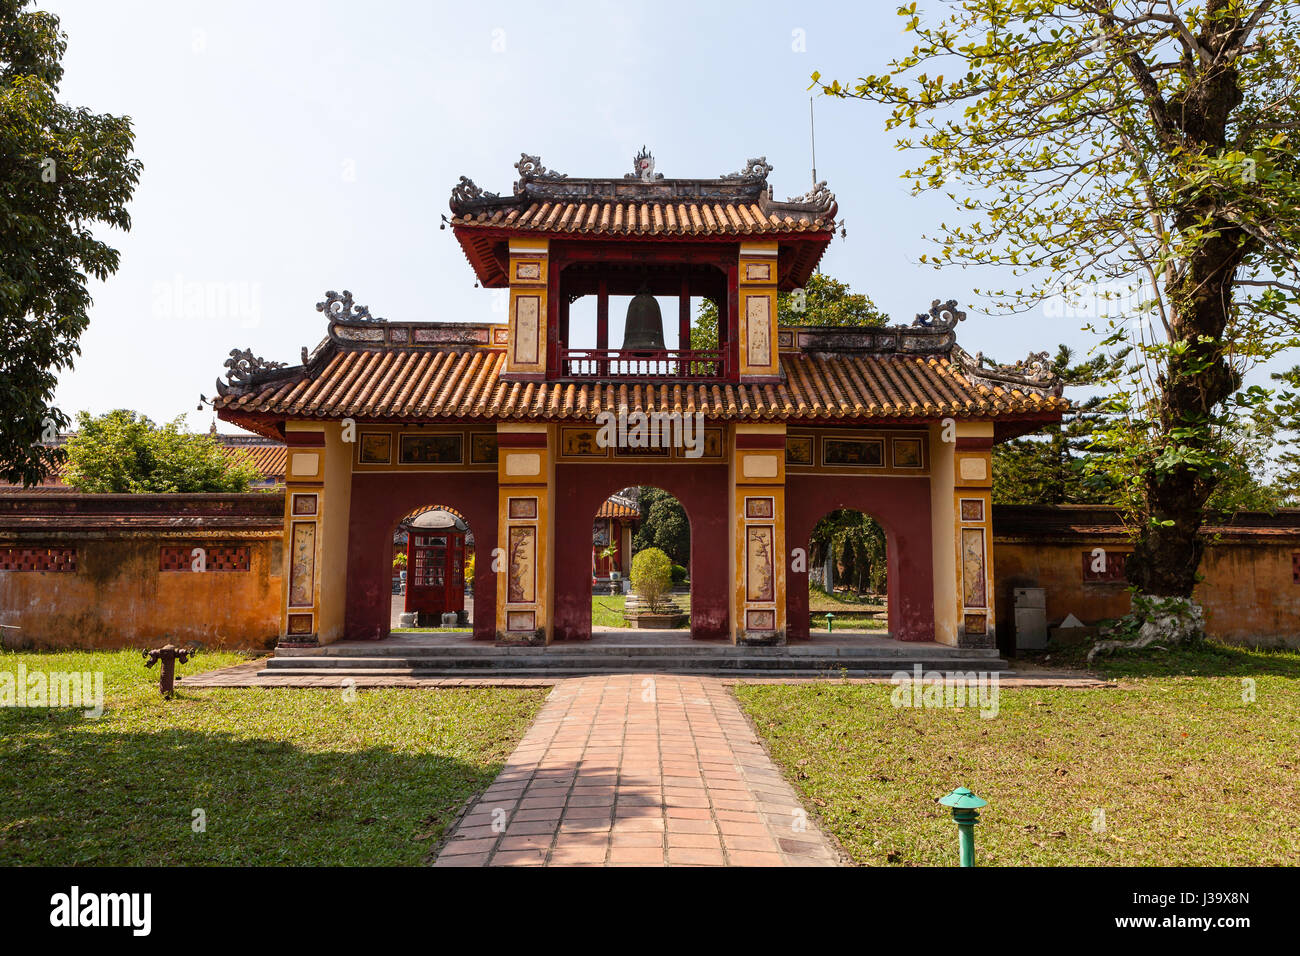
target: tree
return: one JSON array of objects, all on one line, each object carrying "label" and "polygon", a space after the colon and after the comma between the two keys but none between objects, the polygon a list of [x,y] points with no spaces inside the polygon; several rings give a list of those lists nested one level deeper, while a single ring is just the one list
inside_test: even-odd
[{"label": "tree", "polygon": [[1269,399],[1268,389],[1242,387],[1250,367],[1296,341],[1300,299],[1300,187],[1295,176],[1300,125],[1300,37],[1293,3],[1253,0],[1154,3],[1143,0],[965,0],[933,26],[923,25],[914,3],[899,9],[917,45],[883,75],[866,76],[851,86],[812,80],[829,94],[889,105],[888,126],[908,130],[899,146],[926,150],[929,156],[907,174],[917,191],[943,189],[959,207],[958,219],[939,227],[934,265],[1008,265],[1025,286],[991,294],[1009,310],[1055,300],[1062,288],[1123,308],[1095,326],[1108,349],[1132,345],[1137,360],[1112,382],[1112,417],[1099,467],[1119,488],[1134,538],[1131,581],[1157,602],[1189,604],[1204,546],[1200,533],[1208,500],[1230,467],[1223,451],[1242,431],[1233,424]]},{"label": "tree", "polygon": [[668,554],[674,563],[688,565],[690,558],[690,525],[685,510],[676,498],[664,490],[650,486],[640,487],[638,498],[641,520],[633,541],[633,553],[649,548],[658,548]]},{"label": "tree", "polygon": [[647,604],[652,612],[660,610],[664,605],[664,595],[668,593],[671,587],[671,563],[667,555],[659,548],[649,548],[636,554],[632,561],[631,582],[632,590]]},{"label": "tree", "polygon": [[84,411],[77,414],[78,430],[66,443],[67,463],[65,480],[80,491],[91,493],[245,492],[260,475],[250,459],[228,457],[212,435],[183,432],[184,415],[161,427],[130,410],[116,410],[94,418]]},{"label": "tree", "polygon": [[0,0],[0,222],[0,448],[0,478],[12,483],[35,484],[58,468],[63,453],[46,443],[69,423],[66,414],[51,406],[58,372],[72,366],[91,300],[87,287],[88,277],[105,280],[118,269],[119,252],[93,236],[89,227],[99,222],[128,231],[131,221],[126,209],[142,166],[131,154],[134,138],[129,117],[100,114],[59,103],[56,98],[63,71],[60,61],[66,49],[66,35],[59,30],[59,19],[48,12],[27,10],[30,0]]},{"label": "tree", "polygon": [[835,564],[836,580],[852,586],[857,594],[869,589],[875,593],[884,593],[887,581],[887,549],[884,531],[874,519],[864,513],[850,509],[837,509],[824,516],[815,527],[810,537],[809,561],[812,566],[822,565],[829,554]]},{"label": "tree", "polygon": [[[872,327],[885,325],[889,319],[865,294],[852,292],[848,284],[820,273],[814,273],[809,278],[803,289],[787,293],[777,293],[778,324],[783,327],[827,325]],[[691,346],[697,349],[716,349],[718,345],[718,308],[711,300],[705,300],[700,307],[691,331]]]},{"label": "tree", "polygon": [[[1000,443],[993,448],[993,496],[996,504],[1117,504],[1118,492],[1106,475],[1088,472],[1087,463],[1100,453],[1096,448],[1099,427],[1106,421],[1105,399],[1095,395],[1074,403],[1060,423],[1047,426],[1037,435]],[[1079,364],[1073,364],[1074,353],[1068,346],[1060,345],[1051,366],[1065,386],[1093,386],[1110,372],[1115,362],[1122,362],[1126,356],[1110,357],[1099,355]]]}]

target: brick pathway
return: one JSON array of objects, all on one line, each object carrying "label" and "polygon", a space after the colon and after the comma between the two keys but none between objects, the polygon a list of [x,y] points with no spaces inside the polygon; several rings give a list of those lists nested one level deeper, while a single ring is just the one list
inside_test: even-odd
[{"label": "brick pathway", "polygon": [[437,858],[437,866],[524,865],[837,865],[838,853],[806,815],[792,790],[766,755],[723,680],[707,677],[625,674],[567,679],[557,684],[540,714],[492,785],[467,812]]}]

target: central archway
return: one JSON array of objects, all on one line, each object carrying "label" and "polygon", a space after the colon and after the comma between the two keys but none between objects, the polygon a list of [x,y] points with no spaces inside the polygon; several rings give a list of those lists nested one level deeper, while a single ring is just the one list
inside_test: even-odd
[{"label": "central archway", "polygon": [[[840,508],[857,510],[873,517],[885,531],[887,546],[888,627],[891,637],[907,642],[935,641],[934,609],[933,542],[931,520],[931,491],[929,478],[825,475],[789,475],[786,488],[786,530],[788,542],[807,542],[820,518],[829,511]],[[787,636],[793,640],[809,640],[808,611],[808,569],[796,570],[792,567],[787,576]]]},{"label": "central archway", "polygon": [[556,465],[554,636],[555,640],[574,641],[591,639],[591,518],[610,494],[631,486],[654,485],[677,498],[687,515],[690,526],[691,634],[692,639],[728,639],[730,634],[728,567],[728,465],[691,462],[622,464],[560,463]]},{"label": "central archway", "polygon": [[[353,473],[349,514],[345,638],[353,640],[380,640],[390,633],[392,609],[392,565],[393,531],[404,517],[436,501],[461,514],[475,535],[479,550],[489,552],[497,539],[498,519],[497,484],[472,474],[419,474]],[[473,638],[492,641],[495,636],[496,587],[491,560],[476,560],[473,591]]]}]

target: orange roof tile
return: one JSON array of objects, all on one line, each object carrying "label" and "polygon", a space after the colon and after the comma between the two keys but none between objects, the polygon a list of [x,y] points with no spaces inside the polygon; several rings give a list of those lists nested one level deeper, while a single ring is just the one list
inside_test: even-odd
[{"label": "orange roof tile", "polygon": [[948,355],[851,354],[835,355],[782,352],[781,368],[786,380],[778,384],[589,382],[507,382],[500,379],[505,360],[503,351],[484,349],[453,350],[338,348],[313,370],[230,391],[214,401],[223,418],[250,426],[257,417],[339,419],[592,420],[604,410],[703,412],[709,419],[791,421],[1025,417],[1059,413],[1069,407],[1067,400],[1032,388],[974,381]]},{"label": "orange roof tile", "polygon": [[595,515],[597,519],[604,518],[639,519],[639,513],[637,509],[625,504],[615,501],[611,498],[603,502]]},{"label": "orange roof tile", "polygon": [[523,209],[487,209],[454,216],[450,221],[457,227],[488,227],[523,232],[651,237],[661,236],[782,235],[833,231],[836,221],[825,211],[765,211],[760,202],[736,201],[660,203],[636,202],[533,202]]}]

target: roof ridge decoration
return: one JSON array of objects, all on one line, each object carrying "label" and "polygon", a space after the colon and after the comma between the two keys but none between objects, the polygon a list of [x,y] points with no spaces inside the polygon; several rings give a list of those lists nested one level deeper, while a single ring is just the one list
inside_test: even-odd
[{"label": "roof ridge decoration", "polygon": [[767,176],[773,171],[774,167],[766,161],[766,156],[754,158],[749,158],[743,168],[737,172],[723,174],[718,177],[720,181],[766,182]]},{"label": "roof ridge decoration", "polygon": [[542,163],[540,155],[532,155],[521,152],[521,160],[514,165],[521,177],[514,185],[514,195],[521,195],[525,193],[527,184],[533,181],[561,182],[568,179],[567,174],[546,168]]},{"label": "roof ridge decoration", "polygon": [[762,156],[749,159],[741,170],[712,178],[666,178],[655,170],[655,157],[644,145],[634,158],[634,172],[617,177],[575,177],[545,167],[539,155],[521,153],[512,194],[502,196],[482,189],[472,180],[462,175],[451,193],[450,208],[459,225],[470,223],[476,216],[486,225],[513,209],[523,215],[531,206],[552,203],[643,203],[666,204],[694,203],[756,204],[764,217],[801,220],[806,224],[811,216],[829,224],[837,211],[834,194],[820,182],[808,194],[788,202],[774,201],[767,179],[774,167]]},{"label": "roof ridge decoration", "polygon": [[316,310],[322,312],[333,322],[382,323],[388,321],[384,318],[372,316],[368,306],[355,306],[351,292],[345,289],[341,295],[333,290],[327,291],[325,301],[316,303]]},{"label": "roof ridge decoration", "polygon": [[453,188],[451,200],[453,207],[459,204],[469,204],[477,201],[498,199],[500,194],[484,191],[468,177],[461,175],[457,185]]},{"label": "roof ridge decoration", "polygon": [[974,384],[991,388],[1010,387],[1043,395],[1062,396],[1064,384],[1059,375],[1053,370],[1048,351],[1030,352],[1026,359],[1018,361],[1010,366],[991,364],[981,350],[973,357],[959,346],[953,345],[952,356],[962,371]]},{"label": "roof ridge decoration", "polygon": [[232,349],[223,364],[227,370],[224,384],[220,377],[216,381],[216,389],[219,396],[224,396],[234,389],[247,387],[284,377],[288,374],[296,373],[299,369],[290,369],[286,363],[268,360],[253,354],[250,349]]},{"label": "roof ridge decoration", "polygon": [[638,153],[634,156],[633,167],[633,172],[625,175],[624,179],[634,179],[647,183],[665,179],[664,174],[655,172],[655,161],[652,153],[643,145]]}]

